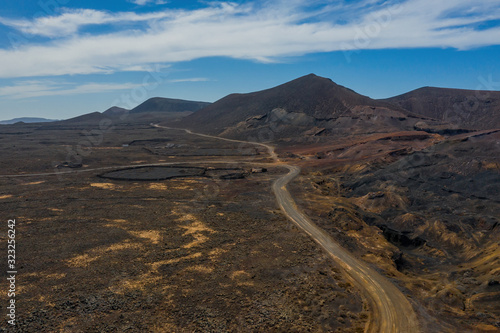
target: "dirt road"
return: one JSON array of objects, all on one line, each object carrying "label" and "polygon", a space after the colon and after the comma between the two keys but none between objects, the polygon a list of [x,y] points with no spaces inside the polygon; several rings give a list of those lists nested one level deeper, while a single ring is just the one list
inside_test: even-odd
[{"label": "dirt road", "polygon": [[357,259],[350,253],[344,249],[323,230],[316,225],[298,209],[286,186],[292,180],[300,173],[300,168],[296,166],[284,165],[291,171],[274,182],[273,189],[280,207],[285,214],[298,226],[309,235],[339,264],[343,267],[349,277],[364,293],[371,305],[372,314],[365,332],[399,332],[404,333],[419,332],[417,319],[412,307],[405,295],[388,280],[365,263]]},{"label": "dirt road", "polygon": [[[299,210],[287,189],[287,184],[300,174],[300,167],[280,163],[273,146],[257,142],[249,142],[196,133],[185,129],[186,133],[209,138],[241,143],[259,145],[266,148],[274,162],[289,169],[289,173],[281,177],[274,182],[272,188],[281,209],[289,219],[316,241],[337,263],[341,265],[354,284],[363,291],[371,307],[370,319],[365,330],[367,332],[415,333],[420,332],[417,318],[410,303],[405,295],[387,279],[363,262],[357,259],[350,253],[344,249],[323,230],[317,226],[305,215]],[[157,125],[152,125],[156,127],[162,127]],[[169,129],[175,128],[163,127]]]}]

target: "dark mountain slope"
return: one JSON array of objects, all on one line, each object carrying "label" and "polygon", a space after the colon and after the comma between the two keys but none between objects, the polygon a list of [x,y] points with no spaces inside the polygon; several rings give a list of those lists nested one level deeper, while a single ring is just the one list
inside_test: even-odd
[{"label": "dark mountain slope", "polygon": [[64,120],[52,123],[49,125],[56,125],[77,124],[97,124],[101,121],[105,119],[110,119],[102,113],[96,111],[91,113]]},{"label": "dark mountain slope", "polygon": [[461,128],[478,129],[483,129],[500,128],[500,92],[496,91],[479,91],[428,87],[424,87],[398,96],[383,100],[397,105],[417,114],[445,121]]},{"label": "dark mountain slope", "polygon": [[195,112],[211,104],[210,103],[204,102],[182,100],[178,99],[174,99],[155,97],[156,98],[151,98],[141,104],[130,111],[133,115],[135,113],[156,112]]},{"label": "dark mountain slope", "polygon": [[341,134],[386,131],[412,130],[415,123],[422,120],[402,108],[383,101],[376,101],[337,84],[328,79],[311,74],[273,88],[257,92],[245,94],[232,94],[185,118],[175,126],[190,128],[197,131],[234,137],[249,137],[272,131],[274,137],[285,138],[291,138]]}]

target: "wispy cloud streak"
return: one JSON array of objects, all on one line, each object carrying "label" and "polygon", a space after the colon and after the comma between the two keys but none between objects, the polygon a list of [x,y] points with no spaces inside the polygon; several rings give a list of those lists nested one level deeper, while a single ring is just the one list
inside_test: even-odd
[{"label": "wispy cloud streak", "polygon": [[[7,78],[119,72],[153,63],[173,63],[205,57],[219,56],[260,61],[278,61],[282,57],[302,55],[310,53],[364,49],[375,49],[431,47],[465,49],[500,44],[500,28],[498,24],[484,25],[500,19],[500,3],[496,0],[460,0],[446,1],[424,0],[388,1],[368,0],[354,2],[317,0],[309,1],[294,0],[290,1],[259,1],[240,4],[225,2],[209,3],[205,8],[193,10],[164,10],[145,14],[127,13],[110,13],[93,10],[79,10],[67,11],[58,16],[40,18],[33,20],[16,20],[0,19],[0,23],[7,25],[23,33],[48,37],[51,41],[40,44],[29,44],[16,49],[8,47],[0,48],[0,77]],[[79,33],[87,25],[112,25],[112,32],[102,33]]]},{"label": "wispy cloud streak", "polygon": [[57,96],[70,95],[85,94],[102,93],[114,91],[129,90],[140,86],[139,84],[127,83],[88,83],[79,85],[75,85],[64,82],[56,82],[48,80],[41,80],[39,81],[21,81],[9,86],[0,87],[0,97],[12,99],[21,99],[46,96]]}]

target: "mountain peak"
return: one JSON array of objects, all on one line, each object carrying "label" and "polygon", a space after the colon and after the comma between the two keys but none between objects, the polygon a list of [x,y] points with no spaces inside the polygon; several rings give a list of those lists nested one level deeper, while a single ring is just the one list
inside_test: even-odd
[{"label": "mountain peak", "polygon": [[[331,79],[315,75],[316,74],[309,74],[285,83],[273,88],[261,92],[269,91],[286,93],[293,94],[298,94],[297,97],[302,96],[308,99],[310,96],[326,94],[328,93],[330,94],[333,92],[330,90],[335,90],[344,89],[354,93],[354,92],[349,89],[340,86],[333,82]],[[335,91],[338,93],[340,91]],[[290,97],[294,98],[293,96]]]},{"label": "mountain peak", "polygon": [[314,82],[314,81],[318,82],[327,83],[325,84],[331,83],[329,84],[334,83],[331,79],[319,76],[313,73],[306,75],[298,78],[287,83],[298,82],[305,82],[303,81],[310,82]]},{"label": "mountain peak", "polygon": [[272,118],[271,114],[278,111],[289,115],[290,128],[298,126],[306,128],[315,124],[323,126],[327,122],[332,122],[339,117],[358,112],[359,108],[374,107],[392,107],[385,102],[376,101],[337,84],[329,79],[313,74],[309,74],[270,89],[246,94],[232,94],[227,96],[207,107],[183,119],[178,125],[201,131],[209,131],[213,133],[220,134],[228,129],[238,127],[241,132],[248,131],[237,126],[248,126],[244,123],[249,119],[257,118],[263,120]]},{"label": "mountain peak", "polygon": [[309,74],[302,77],[300,78],[324,78],[316,75],[317,74],[312,73]]},{"label": "mountain peak", "polygon": [[130,110],[127,110],[127,109],[115,106],[112,107],[103,112],[103,114],[108,115],[114,116],[119,115],[121,115],[128,112]]}]

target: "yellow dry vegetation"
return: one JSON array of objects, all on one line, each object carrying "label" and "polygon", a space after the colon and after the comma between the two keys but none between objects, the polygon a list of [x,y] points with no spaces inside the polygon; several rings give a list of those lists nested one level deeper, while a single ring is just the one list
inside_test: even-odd
[{"label": "yellow dry vegetation", "polygon": [[186,267],[186,271],[195,271],[193,272],[208,274],[213,272],[214,268],[212,267],[205,266],[199,265],[195,265],[197,266],[191,266],[187,268]]},{"label": "yellow dry vegetation", "polygon": [[238,270],[240,271],[236,271],[232,272],[230,277],[234,280],[234,279],[245,278],[249,278],[250,276],[251,275],[243,270]]},{"label": "yellow dry vegetation", "polygon": [[127,223],[128,221],[124,219],[112,219],[108,221],[111,221],[109,222],[116,223]]},{"label": "yellow dry vegetation", "polygon": [[[470,260],[465,264],[463,265],[463,269],[472,269],[475,271],[480,272],[481,276],[480,281],[485,282],[489,280],[489,279],[497,276],[500,272],[500,245],[495,243],[488,246],[483,249],[479,254],[479,255],[473,258],[467,258]],[[473,255],[473,251],[472,253],[471,256]]]},{"label": "yellow dry vegetation", "polygon": [[121,278],[117,280],[109,287],[112,292],[119,294],[124,294],[131,291],[135,291],[139,290],[144,291],[149,285],[156,284],[163,278],[160,276],[152,275],[149,272],[132,278]]},{"label": "yellow dry vegetation", "polygon": [[174,179],[169,182],[172,188],[179,190],[192,190],[194,186],[198,186],[200,182],[198,180],[188,179]]},{"label": "yellow dry vegetation", "polygon": [[444,223],[438,220],[434,220],[432,221],[426,221],[425,224],[419,226],[414,233],[414,235],[420,235],[425,233],[434,235],[438,240],[444,244],[450,245],[456,248],[461,248],[464,253],[472,253],[474,248],[474,244],[470,241],[466,239],[462,238],[456,233],[449,230]]},{"label": "yellow dry vegetation", "polygon": [[132,236],[148,240],[153,244],[158,244],[161,239],[161,235],[159,231],[155,230],[148,230],[132,231],[126,226],[130,224],[124,219],[104,219],[109,222],[109,223],[104,226],[109,227],[118,228],[126,231]]},{"label": "yellow dry vegetation", "polygon": [[478,324],[476,327],[475,332],[499,332],[499,331],[498,327],[492,326],[493,325],[482,324]]},{"label": "yellow dry vegetation", "polygon": [[53,307],[57,305],[54,303],[45,296],[41,295],[38,298],[38,300],[39,302],[47,304],[47,305]]},{"label": "yellow dry vegetation", "polygon": [[173,212],[180,216],[178,219],[179,222],[192,222],[186,225],[182,225],[179,227],[185,230],[182,236],[191,236],[195,239],[192,241],[182,247],[187,249],[198,246],[204,243],[209,239],[206,235],[206,233],[215,233],[215,231],[207,226],[201,221],[191,214],[187,213],[188,214],[181,214],[177,212]]},{"label": "yellow dry vegetation", "polygon": [[128,221],[123,219],[105,219],[103,220],[110,222],[104,226],[107,227],[112,227],[119,228],[125,230],[125,229],[123,225],[128,223]]},{"label": "yellow dry vegetation", "polygon": [[194,240],[191,242],[182,246],[183,248],[188,249],[198,246],[206,242],[209,238],[202,234],[193,234]]},{"label": "yellow dry vegetation", "polygon": [[35,182],[31,182],[22,184],[20,185],[26,186],[33,185],[37,185],[45,183],[47,181],[37,181]]},{"label": "yellow dry vegetation", "polygon": [[54,280],[62,279],[62,278],[66,277],[66,273],[58,273],[46,274],[43,272],[35,272],[31,273],[26,273],[25,276],[28,277],[32,277],[49,279]]},{"label": "yellow dry vegetation", "polygon": [[251,279],[251,275],[249,273],[242,270],[238,270],[240,271],[235,271],[231,273],[230,278],[237,283],[238,286],[252,286],[254,285],[253,281],[249,280]]},{"label": "yellow dry vegetation", "polygon": [[125,243],[114,244],[106,247],[99,247],[91,250],[86,253],[67,260],[68,265],[72,267],[87,267],[91,263],[103,256],[110,253],[127,249],[133,249],[138,250],[142,249],[142,245],[138,243],[123,242]]},{"label": "yellow dry vegetation", "polygon": [[115,184],[109,183],[93,183],[89,185],[92,187],[94,187],[104,189],[108,189],[112,190],[116,188]]},{"label": "yellow dry vegetation", "polygon": [[200,221],[195,221],[189,225],[179,227],[186,230],[183,235],[184,236],[191,235],[194,239],[193,241],[183,246],[183,248],[190,248],[198,246],[206,242],[209,238],[202,233],[206,232],[210,233],[214,233],[216,232],[205,225],[205,224]]},{"label": "yellow dry vegetation", "polygon": [[230,250],[219,248],[217,248],[212,250],[208,253],[209,255],[209,259],[213,261],[217,260],[219,257],[225,253],[226,253]]},{"label": "yellow dry vegetation", "polygon": [[[350,173],[357,173],[361,172],[367,168],[369,166],[366,164],[355,164],[347,166],[344,169],[345,172]],[[341,154],[337,157],[341,158],[343,154]]]},{"label": "yellow dry vegetation", "polygon": [[197,258],[202,256],[202,253],[198,252],[197,253],[191,254],[180,258],[176,258],[172,259],[158,261],[151,264],[152,270],[157,271],[160,266],[165,265],[169,265],[177,263],[183,261],[192,259]]},{"label": "yellow dry vegetation", "polygon": [[166,184],[160,183],[152,183],[154,184],[150,184],[149,189],[156,190],[168,190],[168,188]]},{"label": "yellow dry vegetation", "polygon": [[149,240],[150,242],[154,244],[158,244],[161,239],[161,236],[159,231],[152,230],[149,230],[145,231],[129,231],[129,233],[137,237]]},{"label": "yellow dry vegetation", "polygon": [[495,162],[484,162],[482,165],[483,169],[488,170],[500,170],[500,164]]},{"label": "yellow dry vegetation", "polygon": [[43,277],[52,280],[58,280],[66,277],[67,274],[65,273],[55,273],[51,274],[48,274]]},{"label": "yellow dry vegetation", "polygon": [[11,195],[0,195],[0,199],[5,199],[10,198],[13,196]]},{"label": "yellow dry vegetation", "polygon": [[176,185],[178,186],[173,186],[171,187],[177,190],[192,190],[192,187],[187,185],[184,186],[180,185]]}]

